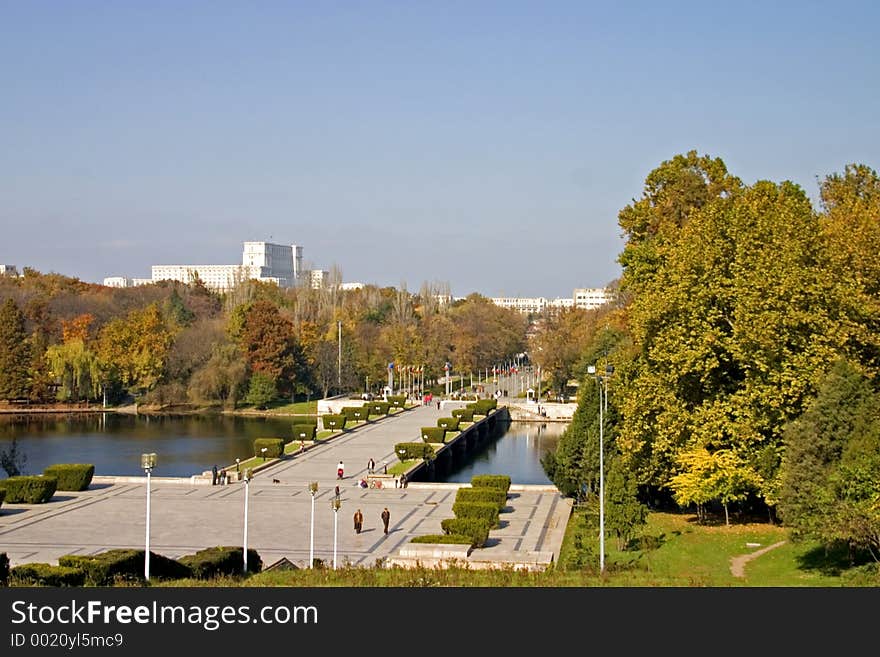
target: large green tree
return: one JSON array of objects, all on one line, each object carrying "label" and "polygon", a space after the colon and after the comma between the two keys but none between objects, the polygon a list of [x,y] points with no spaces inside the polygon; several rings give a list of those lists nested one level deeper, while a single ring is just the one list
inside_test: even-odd
[{"label": "large green tree", "polygon": [[29,393],[30,346],[25,328],[25,317],[13,299],[7,298],[0,308],[0,398],[5,400],[22,398],[26,398]]}]

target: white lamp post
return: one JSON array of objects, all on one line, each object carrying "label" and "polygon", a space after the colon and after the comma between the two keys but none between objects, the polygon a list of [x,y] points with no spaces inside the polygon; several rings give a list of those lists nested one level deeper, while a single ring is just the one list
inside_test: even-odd
[{"label": "white lamp post", "polygon": [[247,575],[248,567],[248,510],[249,484],[251,477],[251,473],[249,469],[245,474],[244,479],[245,485],[244,508],[244,514],[243,545],[243,573]]},{"label": "white lamp post", "polygon": [[313,568],[314,560],[314,519],[315,499],[318,489],[318,482],[310,482],[308,488],[311,495],[311,511],[310,534],[310,545],[309,568]]},{"label": "white lamp post", "polygon": [[599,516],[600,572],[604,573],[605,562],[604,541],[605,537],[604,522],[604,416],[607,411],[607,380],[614,371],[614,366],[606,365],[604,375],[597,375],[595,366],[588,366],[588,373],[595,375],[597,380],[599,395],[599,464],[600,486],[599,496],[600,506]]},{"label": "white lamp post", "polygon": [[150,505],[151,499],[151,473],[157,462],[157,457],[156,453],[143,453],[141,456],[141,466],[145,472],[147,482],[146,489],[146,519],[145,542],[145,562],[144,567],[145,579],[149,582],[150,576],[150,527],[151,509]]},{"label": "white lamp post", "polygon": [[338,497],[334,497],[331,501],[331,507],[334,512],[334,537],[333,560],[333,569],[337,570],[337,539],[338,531],[337,533],[338,521],[338,512],[341,506],[341,501]]}]

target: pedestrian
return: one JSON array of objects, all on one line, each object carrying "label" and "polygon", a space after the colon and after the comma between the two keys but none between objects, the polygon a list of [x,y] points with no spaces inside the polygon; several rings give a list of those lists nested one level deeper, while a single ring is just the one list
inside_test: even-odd
[{"label": "pedestrian", "polygon": [[337,465],[337,478],[341,480],[344,476],[344,465],[342,460],[340,460]]},{"label": "pedestrian", "polygon": [[354,528],[357,534],[361,533],[363,521],[363,515],[360,509],[357,509],[354,515]]},{"label": "pedestrian", "polygon": [[368,470],[369,474],[374,474],[375,464],[375,463],[374,459],[370,458],[367,465]]},{"label": "pedestrian", "polygon": [[407,478],[405,473],[400,474],[400,487],[405,488],[406,488],[408,483]]},{"label": "pedestrian", "polygon": [[388,530],[390,518],[390,512],[386,506],[381,513],[381,517],[384,527],[384,532],[387,536]]},{"label": "pedestrian", "polygon": [[387,462],[383,462],[383,474],[387,474]]},{"label": "pedestrian", "polygon": [[340,490],[339,485],[336,485],[335,488],[335,495],[336,499],[339,499],[340,497]]},{"label": "pedestrian", "polygon": [[212,469],[212,485],[217,485],[218,481],[218,466],[215,464]]},{"label": "pedestrian", "polygon": [[226,485],[227,483],[227,474],[225,469],[224,469],[220,471],[220,485]]},{"label": "pedestrian", "polygon": [[436,404],[438,411],[441,407],[441,400],[438,399],[436,403]]}]

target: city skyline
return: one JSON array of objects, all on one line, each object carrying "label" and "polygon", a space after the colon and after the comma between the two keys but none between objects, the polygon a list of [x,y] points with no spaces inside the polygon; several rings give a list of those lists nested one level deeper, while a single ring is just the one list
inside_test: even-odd
[{"label": "city skyline", "polygon": [[7,3],[0,10],[0,83],[7,92],[0,108],[0,261],[99,283],[107,276],[147,277],[153,263],[226,263],[243,240],[304,244],[306,269],[340,269],[344,280],[417,290],[423,282],[446,282],[457,295],[565,297],[576,287],[602,287],[619,277],[623,241],[616,214],[641,193],[646,175],[663,161],[690,150],[721,158],[746,185],[761,179],[794,181],[818,204],[818,180],[855,161],[877,168],[880,158],[880,94],[873,82],[878,54],[874,31],[880,11],[872,2],[741,4],[735,10],[699,4],[612,6],[572,2],[409,5],[381,2],[345,7],[223,3],[103,3],[86,0],[75,4]]}]

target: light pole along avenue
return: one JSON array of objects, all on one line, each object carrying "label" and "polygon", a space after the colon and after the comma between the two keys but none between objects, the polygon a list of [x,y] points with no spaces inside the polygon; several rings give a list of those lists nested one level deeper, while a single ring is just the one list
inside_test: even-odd
[{"label": "light pole along avenue", "polygon": [[599,476],[600,485],[599,490],[599,561],[600,573],[604,573],[605,565],[605,551],[604,547],[605,539],[604,506],[604,423],[607,410],[607,381],[614,371],[614,366],[606,365],[604,375],[597,374],[595,366],[588,366],[588,373],[596,376],[599,395]]}]

